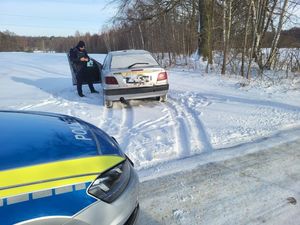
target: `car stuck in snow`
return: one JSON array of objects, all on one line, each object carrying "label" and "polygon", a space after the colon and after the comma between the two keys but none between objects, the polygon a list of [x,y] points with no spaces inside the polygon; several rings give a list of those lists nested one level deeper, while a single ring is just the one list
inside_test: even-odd
[{"label": "car stuck in snow", "polygon": [[101,74],[102,78],[103,96],[103,101],[106,107],[112,107],[114,101],[125,101],[131,99],[140,99],[156,97],[159,101],[166,101],[167,97],[167,93],[169,88],[168,77],[166,70],[162,68],[150,53],[144,50],[125,50],[121,51],[113,51],[108,53],[103,63],[103,66]]}]

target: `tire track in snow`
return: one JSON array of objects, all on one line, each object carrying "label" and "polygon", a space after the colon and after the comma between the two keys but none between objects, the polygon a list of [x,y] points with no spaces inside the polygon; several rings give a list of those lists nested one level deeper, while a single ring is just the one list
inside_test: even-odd
[{"label": "tire track in snow", "polygon": [[42,100],[35,104],[31,104],[20,107],[19,110],[31,110],[35,108],[46,106],[50,104],[54,104],[56,105],[60,104],[60,101],[52,96],[47,99]]},{"label": "tire track in snow", "polygon": [[191,151],[191,148],[189,139],[187,123],[184,118],[184,116],[180,110],[179,112],[177,105],[174,101],[170,100],[167,101],[166,104],[171,115],[171,120],[173,120],[175,129],[174,130],[175,143],[174,146],[178,155],[178,156],[182,157],[189,156]]},{"label": "tire track in snow", "polygon": [[[178,144],[177,143],[177,148],[183,148],[184,147],[188,149],[184,151],[183,155],[190,155],[192,152],[199,153],[199,149],[202,152],[209,152],[213,150],[210,140],[207,134],[203,124],[199,117],[201,115],[197,111],[191,108],[186,100],[179,102],[173,98],[169,96],[168,107],[175,113],[172,113],[172,117],[177,119],[179,125],[179,129],[177,128],[174,135],[177,140]],[[183,152],[181,151],[178,149],[178,152]],[[180,118],[175,118],[178,117]]]},{"label": "tire track in snow", "polygon": [[110,130],[111,126],[110,125],[113,118],[113,111],[114,111],[113,109],[104,107],[103,113],[99,123],[98,126],[100,128],[107,133],[110,133]]},{"label": "tire track in snow", "polygon": [[177,109],[178,113],[178,115],[182,115],[182,117],[186,127],[187,127],[186,131],[187,133],[187,137],[186,141],[190,143],[190,153],[191,153],[193,149],[200,149],[202,145],[200,140],[199,139],[198,130],[196,124],[195,126],[196,122],[194,119],[194,115],[190,113],[177,101],[172,98],[169,98],[169,102],[173,105],[173,107]]},{"label": "tire track in snow", "polygon": [[122,107],[122,119],[120,125],[118,136],[119,139],[121,140],[120,143],[121,148],[126,152],[126,150],[129,144],[130,144],[130,140],[132,136],[131,131],[133,127],[134,117],[134,112],[132,107],[128,102],[127,105]]},{"label": "tire track in snow", "polygon": [[[207,133],[204,125],[200,118],[201,113],[200,113],[191,107],[189,106],[187,101],[183,101],[185,102],[183,103],[185,107],[187,112],[191,115],[192,115],[192,120],[194,120],[195,127],[197,128],[195,138],[198,140],[202,140],[203,151],[205,152],[209,152],[213,151],[213,148],[211,144],[210,139]],[[210,105],[209,103],[204,106],[206,106]]]},{"label": "tire track in snow", "polygon": [[[160,130],[159,135],[166,133],[163,130],[166,128],[173,130],[173,126],[170,123],[170,114],[166,107],[164,107],[164,111],[168,111],[158,118],[151,120],[145,120],[133,125],[130,129],[126,136],[128,145],[123,144],[127,149],[128,153],[133,160],[142,161],[142,163],[148,162],[158,158],[157,157],[158,153],[161,157],[162,152],[156,152],[157,148],[150,151],[155,145],[164,145],[164,141],[171,142],[173,136],[171,132],[171,138],[167,135],[167,140],[163,139],[161,144],[159,136],[154,135]],[[173,151],[170,155],[176,156],[177,152],[175,148],[169,148]],[[162,149],[163,153],[167,149]],[[169,121],[166,124],[165,121]],[[128,148],[130,145],[130,149]]]},{"label": "tire track in snow", "polygon": [[[90,116],[86,111],[84,107],[80,103],[76,102],[72,102],[56,96],[52,94],[49,98],[39,101],[39,102],[19,107],[19,110],[24,110],[43,111],[47,111],[55,113],[66,114],[70,116],[80,117],[84,116],[86,117],[90,117]],[[60,109],[55,111],[51,109]],[[75,108],[79,110],[74,110]]]},{"label": "tire track in snow", "polygon": [[63,100],[62,100],[57,97],[53,95],[49,95],[51,96],[46,99],[41,100],[36,103],[31,104],[20,107],[19,106],[19,110],[33,110],[34,108],[45,107],[43,106],[54,105],[58,105],[63,104]]},{"label": "tire track in snow", "polygon": [[[150,127],[157,124],[161,122],[162,121],[166,121],[167,118],[168,120],[169,115],[165,115],[155,120],[149,120],[143,121],[137,124],[132,128],[132,132],[137,133],[143,131],[149,132],[154,129]],[[168,124],[163,125],[166,126],[168,126]],[[168,110],[167,107],[166,109]],[[164,126],[159,126],[162,127]],[[155,129],[157,129],[156,127]],[[150,128],[152,129],[149,129]]]},{"label": "tire track in snow", "polygon": [[110,135],[113,135],[120,144],[120,145],[124,151],[125,151],[128,145],[130,144],[131,130],[133,126],[134,114],[132,107],[128,104],[125,108],[122,104],[120,110],[112,108],[107,108],[105,107],[102,114],[102,118],[98,125],[98,127],[99,127]]}]

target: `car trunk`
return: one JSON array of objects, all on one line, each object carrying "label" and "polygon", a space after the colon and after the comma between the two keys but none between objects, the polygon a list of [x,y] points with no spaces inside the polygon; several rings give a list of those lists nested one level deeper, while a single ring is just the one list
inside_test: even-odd
[{"label": "car trunk", "polygon": [[159,73],[163,71],[161,68],[133,68],[135,69],[130,69],[114,71],[113,74],[116,78],[120,87],[123,88],[130,88],[145,87],[149,87],[153,86],[157,84],[157,78]]}]

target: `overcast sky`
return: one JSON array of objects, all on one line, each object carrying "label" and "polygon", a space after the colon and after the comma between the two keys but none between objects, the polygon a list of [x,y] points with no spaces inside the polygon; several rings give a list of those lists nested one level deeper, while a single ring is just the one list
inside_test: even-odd
[{"label": "overcast sky", "polygon": [[92,34],[97,33],[102,30],[102,27],[108,25],[111,18],[117,11],[116,6],[108,5],[109,0],[0,0],[0,31],[8,30],[19,35],[34,36],[69,36],[74,35],[77,30],[81,33],[89,32]]}]

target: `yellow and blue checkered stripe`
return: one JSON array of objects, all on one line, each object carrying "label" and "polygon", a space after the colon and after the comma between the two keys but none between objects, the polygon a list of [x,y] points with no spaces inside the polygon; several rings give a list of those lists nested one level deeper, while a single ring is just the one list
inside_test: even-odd
[{"label": "yellow and blue checkered stripe", "polygon": [[71,216],[96,200],[86,194],[86,189],[91,182],[101,173],[125,160],[119,156],[113,156],[105,155],[103,156],[97,156],[60,161],[8,170],[0,172],[0,225],[16,223],[22,221],[44,216],[62,215]]}]

